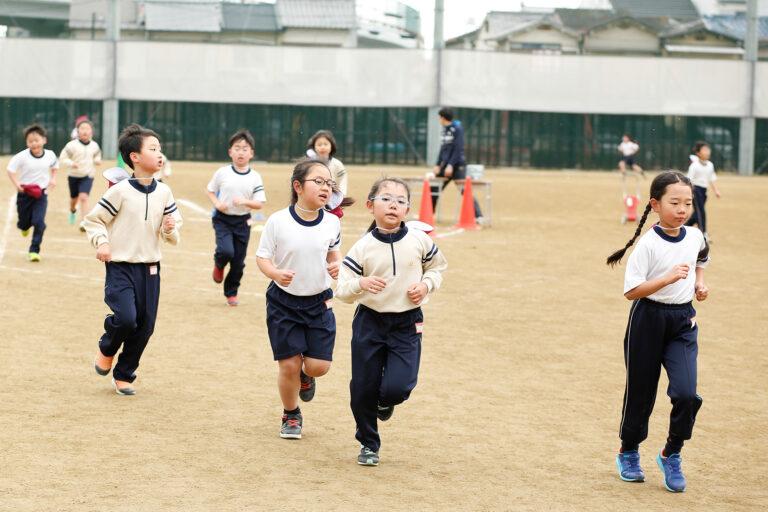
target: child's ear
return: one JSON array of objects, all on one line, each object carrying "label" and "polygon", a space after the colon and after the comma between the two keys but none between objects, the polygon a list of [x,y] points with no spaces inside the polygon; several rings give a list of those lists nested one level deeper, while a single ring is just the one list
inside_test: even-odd
[{"label": "child's ear", "polygon": [[294,190],[297,194],[297,195],[301,193],[302,191],[302,186],[301,184],[298,180],[294,180],[292,184]]},{"label": "child's ear", "polygon": [[366,202],[366,206],[369,212],[369,213],[373,214],[373,203],[371,200],[367,200]]},{"label": "child's ear", "polygon": [[651,201],[650,202],[652,210],[656,213],[659,213],[660,209],[660,202],[657,200],[653,198],[649,200]]}]

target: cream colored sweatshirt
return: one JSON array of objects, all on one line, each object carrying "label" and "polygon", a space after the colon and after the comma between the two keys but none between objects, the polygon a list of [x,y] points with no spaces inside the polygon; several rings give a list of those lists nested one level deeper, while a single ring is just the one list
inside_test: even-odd
[{"label": "cream colored sweatshirt", "polygon": [[[177,208],[170,188],[166,185],[153,180],[152,184],[148,186],[141,185],[137,180],[125,180],[120,182],[109,189],[85,218],[84,224],[89,240],[96,249],[105,242],[110,244],[112,261],[136,263],[149,263],[161,260],[160,239],[175,245],[179,243],[179,229],[182,224],[182,218]],[[176,222],[175,228],[169,232],[162,231],[163,216],[171,214]]]},{"label": "cream colored sweatshirt", "polygon": [[[447,260],[427,234],[419,230],[409,229],[403,224],[399,232],[389,235],[375,230],[365,235],[352,246],[342,263],[338,281],[334,296],[343,302],[350,303],[356,301],[380,313],[408,311],[420,307],[412,302],[407,294],[408,287],[423,281],[428,287],[428,294],[438,289],[443,279],[442,274],[447,267]],[[359,284],[360,278],[374,275],[387,281],[386,287],[376,295],[362,290]],[[428,300],[427,295],[420,305],[426,304]]]},{"label": "cream colored sweatshirt", "polygon": [[[67,142],[61,153],[60,158],[61,163],[69,167],[68,175],[72,177],[89,177],[93,178],[95,175],[95,163],[101,161],[101,150],[98,144],[92,139],[88,144],[84,144],[77,139]],[[78,163],[78,168],[72,167],[73,163]]]}]

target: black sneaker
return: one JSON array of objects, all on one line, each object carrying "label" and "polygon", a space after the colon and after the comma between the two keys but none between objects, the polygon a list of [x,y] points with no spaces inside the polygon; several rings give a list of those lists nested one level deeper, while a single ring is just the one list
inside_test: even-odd
[{"label": "black sneaker", "polygon": [[394,410],[394,406],[386,406],[378,405],[377,414],[378,419],[382,421],[386,421],[390,419],[392,415]]},{"label": "black sneaker", "polygon": [[316,381],[314,377],[310,377],[302,372],[301,375],[301,382],[299,394],[300,399],[305,402],[308,402],[312,400],[315,394],[316,386]]},{"label": "black sneaker", "polygon": [[379,463],[379,458],[378,453],[372,450],[365,446],[361,446],[360,454],[358,456],[358,464],[368,466],[377,466]]},{"label": "black sneaker", "polygon": [[280,437],[286,439],[301,439],[302,423],[302,417],[301,412],[297,414],[284,414],[282,418],[282,424]]}]

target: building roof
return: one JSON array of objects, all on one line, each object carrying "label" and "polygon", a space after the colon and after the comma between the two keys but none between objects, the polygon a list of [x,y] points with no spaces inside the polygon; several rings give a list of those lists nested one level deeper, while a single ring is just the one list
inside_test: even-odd
[{"label": "building roof", "polygon": [[691,0],[610,0],[615,11],[627,11],[632,17],[639,18],[662,18],[667,17],[679,20],[690,20],[698,18],[699,14],[694,4]]},{"label": "building roof", "polygon": [[163,1],[146,1],[144,7],[146,30],[151,31],[207,32],[220,32],[222,23],[222,9],[220,1],[185,1],[165,0]]},{"label": "building roof", "polygon": [[222,4],[222,30],[261,32],[274,32],[278,30],[276,10],[274,4],[265,3],[247,4],[238,4],[226,2]]},{"label": "building roof", "polygon": [[[707,31],[730,39],[736,41],[743,41],[746,34],[746,20],[744,15],[739,14],[735,15],[722,15],[706,16],[669,29],[662,34],[662,38],[669,38],[678,37],[701,31]],[[768,41],[768,17],[760,17],[758,20],[758,39],[761,41]]]},{"label": "building roof", "polygon": [[486,39],[501,39],[543,26],[550,26],[575,38],[579,37],[579,32],[563,25],[556,15],[550,13],[550,14],[539,15],[538,19],[535,19],[527,22],[521,23],[504,32],[485,38]]},{"label": "building roof", "polygon": [[610,10],[598,9],[570,9],[560,8],[555,10],[555,14],[562,24],[564,26],[572,30],[579,32],[587,31],[596,26],[602,25],[626,14],[627,13],[618,13]]},{"label": "building roof", "polygon": [[353,29],[357,26],[355,10],[355,0],[277,0],[275,7],[277,18],[277,25],[282,28],[307,28],[330,29]]},{"label": "building roof", "polygon": [[69,18],[69,11],[70,7],[69,2],[63,2],[60,0],[3,0],[0,4],[0,17],[15,18],[38,19],[67,21]]}]

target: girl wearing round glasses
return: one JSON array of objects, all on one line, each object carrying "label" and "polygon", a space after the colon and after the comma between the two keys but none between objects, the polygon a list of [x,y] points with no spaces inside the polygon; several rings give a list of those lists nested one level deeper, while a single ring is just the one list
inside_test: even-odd
[{"label": "girl wearing round glasses", "polygon": [[321,160],[302,160],[295,166],[291,180],[291,205],[271,215],[265,225],[256,255],[259,268],[271,281],[266,293],[267,325],[274,358],[279,364],[278,387],[284,410],[280,437],[300,440],[303,420],[297,400],[310,401],[315,394],[315,378],[326,374],[330,368],[335,339],[336,326],[333,311],[333,292],[330,287],[331,279],[337,279],[341,260],[340,245],[340,218],[323,211],[331,196],[334,182],[327,166]]}]

